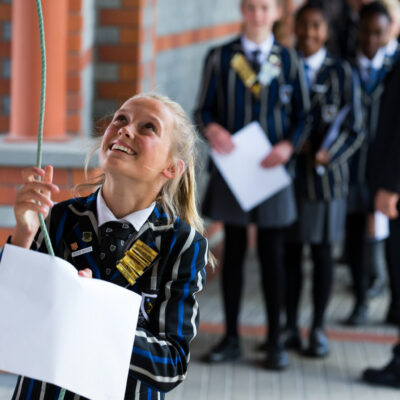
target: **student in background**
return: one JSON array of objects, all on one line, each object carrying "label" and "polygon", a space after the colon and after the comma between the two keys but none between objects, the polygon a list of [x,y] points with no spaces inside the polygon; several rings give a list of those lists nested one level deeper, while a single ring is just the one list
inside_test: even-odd
[{"label": "student in background", "polygon": [[[219,153],[226,154],[233,150],[232,135],[252,121],[260,123],[273,146],[271,153],[260,163],[263,168],[287,164],[294,151],[302,146],[304,139],[305,114],[309,103],[303,71],[299,69],[298,60],[295,53],[284,48],[275,42],[272,32],[273,23],[281,16],[278,0],[242,0],[243,33],[232,41],[211,50],[206,59],[198,104],[195,113],[195,119],[212,148]],[[264,347],[267,351],[266,368],[281,370],[289,365],[289,360],[280,337],[280,319],[283,302],[284,269],[283,250],[283,229],[296,220],[296,208],[293,187],[287,187],[249,212],[243,211],[216,168],[212,166],[210,179],[202,210],[206,216],[224,222],[225,237],[224,266],[222,273],[222,287],[226,327],[225,336],[205,357],[210,363],[237,359],[241,354],[238,327],[239,308],[244,279],[243,266],[247,245],[247,226],[254,222],[258,228],[257,250],[261,268],[262,284],[267,309],[268,337]]]},{"label": "student in background", "polygon": [[392,63],[395,63],[399,57],[400,53],[400,45],[398,40],[400,33],[400,4],[399,0],[380,0],[387,9],[389,13],[391,20],[388,37],[388,41],[386,45],[386,53]]},{"label": "student in background", "polygon": [[[325,45],[328,38],[328,21],[323,8],[317,3],[309,2],[297,11],[295,22],[295,32],[297,40],[297,47],[302,58],[310,93],[311,106],[310,117],[310,134],[297,159],[295,184],[298,209],[298,221],[287,231],[287,242],[285,248],[286,283],[286,314],[287,318],[285,336],[287,348],[302,350],[301,338],[298,323],[298,311],[302,285],[302,252],[304,244],[310,244],[313,263],[313,286],[312,299],[314,308],[312,324],[306,353],[311,356],[320,357],[326,356],[329,351],[328,340],[324,331],[324,317],[331,293],[333,274],[332,244],[343,239],[346,213],[346,201],[348,186],[348,159],[361,145],[363,138],[361,99],[359,82],[348,62],[336,59],[327,52]],[[330,129],[335,123],[340,124],[335,130]]]},{"label": "student in background", "polygon": [[373,200],[369,180],[367,174],[367,167],[375,148],[370,144],[375,140],[379,111],[379,105],[386,77],[391,68],[389,64],[385,62],[386,58],[385,47],[387,40],[390,23],[390,17],[386,8],[379,2],[375,1],[363,7],[360,12],[359,41],[359,47],[355,64],[361,83],[366,139],[350,162],[350,186],[348,204],[348,214],[346,224],[346,232],[347,248],[355,295],[355,302],[353,310],[344,323],[351,325],[358,325],[367,323],[367,308],[368,270],[367,259],[375,257],[382,243],[375,240],[373,236],[367,237],[367,232],[371,232],[371,226],[373,219]]},{"label": "student in background", "polygon": [[[400,207],[399,201],[400,195],[400,159],[399,155],[400,143],[400,114],[397,107],[400,102],[400,64],[398,60],[387,79],[380,107],[380,113],[376,139],[373,144],[374,151],[370,165],[370,177],[375,194],[375,209],[387,215],[390,219],[390,236],[387,242],[387,258],[390,274],[390,280],[392,293],[391,318],[400,330],[400,304],[399,300],[400,288]],[[369,368],[364,371],[363,378],[366,382],[392,387],[400,388],[400,340],[393,350],[393,355],[389,363],[382,368]]]}]

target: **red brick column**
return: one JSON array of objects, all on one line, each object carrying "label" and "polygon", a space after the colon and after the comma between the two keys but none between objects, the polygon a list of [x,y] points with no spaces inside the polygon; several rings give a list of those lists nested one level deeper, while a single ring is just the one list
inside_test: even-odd
[{"label": "red brick column", "polygon": [[[11,82],[11,111],[9,140],[36,140],[37,133],[40,96],[40,67],[41,63],[39,39],[38,21],[35,1],[14,0],[12,4],[12,59]],[[66,140],[66,95],[67,47],[67,30],[68,0],[42,0],[44,17],[47,60],[47,74],[46,109],[44,129],[44,138],[48,140]]]}]

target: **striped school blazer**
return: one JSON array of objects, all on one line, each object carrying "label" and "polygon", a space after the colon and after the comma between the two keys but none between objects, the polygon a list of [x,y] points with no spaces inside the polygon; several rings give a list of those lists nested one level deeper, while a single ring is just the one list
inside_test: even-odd
[{"label": "striped school blazer", "polygon": [[[296,160],[296,185],[298,194],[303,198],[314,201],[318,200],[327,201],[337,198],[343,198],[347,195],[349,180],[349,170],[348,163],[349,159],[362,144],[364,137],[360,83],[357,75],[348,62],[337,59],[328,54],[317,74],[315,81],[310,88],[311,108],[309,121],[310,125],[310,133],[306,144]],[[318,174],[315,165],[315,154],[324,146],[330,156],[330,163]],[[340,113],[345,107],[349,107],[346,117],[340,126],[337,137],[332,140],[325,141],[332,126]]]},{"label": "striped school blazer", "polygon": [[372,144],[374,142],[377,130],[380,106],[380,102],[384,89],[386,79],[393,66],[393,61],[388,58],[385,58],[382,68],[378,72],[377,80],[375,84],[372,88],[368,88],[365,82],[362,78],[361,71],[356,62],[354,63],[354,67],[361,83],[361,96],[364,119],[365,139],[362,145],[352,158],[350,162],[350,184],[356,186],[368,184],[367,173],[368,165],[370,161],[370,152],[374,151]]},{"label": "striped school blazer", "polygon": [[[199,318],[199,310],[195,295],[205,285],[205,266],[207,262],[208,246],[206,239],[180,218],[169,219],[158,203],[151,214],[134,239],[139,239],[160,254],[134,285],[130,286],[116,268],[109,278],[100,266],[96,202],[97,192],[87,197],[74,199],[60,203],[54,206],[47,220],[50,235],[55,254],[73,264],[78,270],[91,268],[94,278],[106,280],[135,292],[142,296],[142,305],[131,360],[126,390],[125,399],[164,399],[164,393],[169,391],[185,379],[190,356],[188,346],[197,333]],[[61,389],[56,386],[20,376],[12,400],[56,400]],[[71,242],[80,249],[92,246],[94,251],[73,258],[71,254]],[[38,234],[32,249],[46,252],[42,234]],[[67,391],[65,400],[82,399],[82,397]],[[146,299],[152,299],[152,308],[146,306]]]},{"label": "striped school blazer", "polygon": [[239,37],[228,43],[210,50],[205,62],[198,101],[194,114],[195,121],[201,131],[211,122],[215,122],[221,125],[232,134],[239,130],[252,121],[258,121],[263,128],[272,144],[285,139],[291,141],[297,149],[304,141],[304,128],[309,105],[309,101],[304,73],[299,66],[297,55],[293,50],[289,50],[274,42],[269,58],[273,56],[277,60],[281,71],[270,83],[262,88],[260,98],[256,98],[245,85],[231,64],[232,58],[237,54],[245,54]]}]

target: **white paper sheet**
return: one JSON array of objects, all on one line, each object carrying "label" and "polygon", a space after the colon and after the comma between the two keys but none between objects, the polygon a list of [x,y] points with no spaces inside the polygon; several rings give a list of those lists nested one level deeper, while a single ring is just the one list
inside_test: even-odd
[{"label": "white paper sheet", "polygon": [[262,168],[260,164],[270,151],[272,147],[264,131],[258,122],[252,122],[232,136],[235,147],[233,151],[227,155],[221,155],[211,149],[211,156],[215,164],[243,210],[248,211],[286,187],[291,183],[291,179],[285,168],[281,166],[270,168]]},{"label": "white paper sheet", "polygon": [[59,258],[6,244],[0,266],[0,370],[2,370],[52,383],[88,398],[98,400],[123,399],[125,391],[141,299],[139,295],[113,284],[95,279],[81,278],[71,264]]},{"label": "white paper sheet", "polygon": [[379,240],[383,240],[389,237],[390,232],[389,229],[389,218],[385,215],[379,211],[375,211],[374,216],[374,224],[375,230],[374,235],[374,239]]}]

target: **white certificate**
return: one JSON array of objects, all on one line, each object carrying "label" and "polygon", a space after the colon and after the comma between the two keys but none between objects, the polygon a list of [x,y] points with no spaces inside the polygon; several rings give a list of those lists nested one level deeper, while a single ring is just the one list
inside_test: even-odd
[{"label": "white certificate", "polygon": [[13,373],[55,384],[87,398],[99,400],[123,399],[125,391],[141,299],[139,295],[121,287],[101,280],[82,278],[71,264],[60,258],[6,244],[0,266],[0,369]]},{"label": "white certificate", "polygon": [[215,164],[243,210],[247,212],[284,188],[290,185],[291,179],[285,168],[281,166],[270,168],[263,168],[260,163],[270,152],[272,148],[271,144],[261,126],[258,122],[252,122],[232,136],[235,147],[233,151],[226,155],[219,154],[215,151],[211,149],[211,156]]}]

